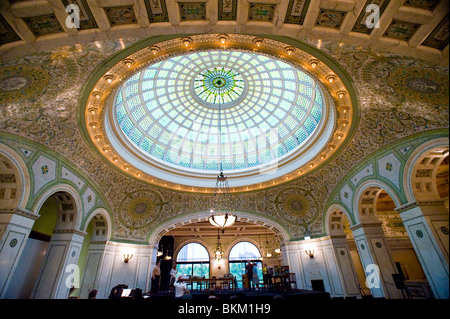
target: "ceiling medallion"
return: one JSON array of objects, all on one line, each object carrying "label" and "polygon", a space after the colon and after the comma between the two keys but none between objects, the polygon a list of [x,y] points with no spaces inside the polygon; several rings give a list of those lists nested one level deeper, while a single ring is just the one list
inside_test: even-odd
[{"label": "ceiling medallion", "polygon": [[[129,47],[130,54],[101,74],[96,82],[93,81],[89,94],[86,98],[84,117],[85,129],[90,137],[92,143],[109,161],[113,165],[136,178],[157,186],[189,192],[215,193],[214,185],[209,186],[201,183],[194,185],[187,183],[196,176],[183,171],[178,182],[166,179],[170,170],[170,165],[156,167],[163,173],[155,174],[123,155],[124,150],[139,158],[143,155],[128,145],[119,146],[111,141],[111,130],[116,134],[124,134],[111,125],[113,116],[111,109],[117,90],[138,71],[157,63],[192,52],[207,52],[213,50],[248,52],[258,49],[258,54],[282,61],[308,74],[324,88],[326,103],[330,113],[325,116],[333,119],[334,125],[322,125],[313,136],[314,141],[322,140],[319,149],[310,154],[299,167],[280,173],[279,177],[257,181],[257,175],[262,176],[265,172],[256,169],[247,173],[246,177],[251,176],[255,178],[255,182],[245,185],[239,183],[239,174],[226,173],[233,181],[233,192],[257,190],[275,186],[281,183],[289,182],[315,169],[330,158],[346,140],[353,125],[355,112],[352,97],[342,79],[326,64],[320,61],[318,57],[304,51],[298,47],[267,38],[255,38],[254,36],[229,34],[204,34],[181,38],[176,38],[156,43],[150,41],[147,47],[133,51],[133,46]],[[212,65],[198,72],[194,82],[193,97],[205,102],[205,107],[220,102],[225,108],[227,104],[236,102],[246,95],[247,85],[243,74],[237,69]],[[279,170],[299,162],[300,155],[292,154],[278,163]],[[312,146],[307,146],[300,152],[309,152]],[[324,133],[328,134],[326,138],[320,136]],[[98,139],[98,135],[105,138]]]}]

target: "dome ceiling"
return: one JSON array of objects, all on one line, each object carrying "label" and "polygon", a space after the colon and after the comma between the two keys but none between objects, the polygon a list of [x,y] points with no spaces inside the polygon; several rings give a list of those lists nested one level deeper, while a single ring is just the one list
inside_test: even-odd
[{"label": "dome ceiling", "polygon": [[261,54],[236,51],[208,51],[184,54],[151,65],[129,78],[119,89],[114,100],[115,118],[121,130],[132,144],[154,160],[159,160],[179,167],[200,171],[212,171],[216,173],[222,166],[223,170],[244,170],[251,167],[257,167],[277,160],[285,155],[296,151],[306,143],[321,121],[323,97],[318,84],[307,74],[287,63]]},{"label": "dome ceiling", "polygon": [[136,178],[161,186],[192,191],[211,192],[214,188],[216,177],[222,167],[230,179],[233,191],[247,190],[251,184],[261,188],[280,183],[274,180],[281,177],[284,182],[299,177],[321,165],[342,146],[353,126],[356,115],[353,104],[355,100],[337,72],[311,54],[300,49],[278,41],[251,36],[210,34],[179,38],[175,37],[164,41],[146,40],[113,58],[113,66],[94,75],[85,107],[85,125],[92,142],[109,162]]}]

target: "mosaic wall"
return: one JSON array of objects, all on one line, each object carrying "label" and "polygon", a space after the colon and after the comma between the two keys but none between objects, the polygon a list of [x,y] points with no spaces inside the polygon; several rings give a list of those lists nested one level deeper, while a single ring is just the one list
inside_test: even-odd
[{"label": "mosaic wall", "polygon": [[[211,196],[182,193],[149,186],[130,177],[107,165],[97,153],[87,146],[79,130],[76,111],[80,98],[79,93],[90,74],[98,64],[139,39],[124,39],[120,41],[101,41],[34,54],[0,63],[0,131],[16,134],[52,151],[69,160],[82,174],[89,176],[96,188],[103,194],[114,217],[113,238],[124,238],[143,242],[153,226],[169,218],[188,212],[208,209],[211,205]],[[235,195],[229,205],[232,209],[257,213],[277,220],[284,225],[294,238],[299,238],[307,232],[313,234],[323,234],[323,216],[328,199],[341,189],[339,184],[350,170],[381,148],[414,134],[443,128],[448,130],[448,70],[419,60],[381,53],[352,46],[323,42],[321,49],[337,61],[349,74],[357,91],[361,113],[359,126],[350,144],[333,160],[304,177],[270,189]],[[396,165],[393,161],[391,168],[386,160],[383,167],[394,170]],[[44,164],[34,169],[45,172]]]}]

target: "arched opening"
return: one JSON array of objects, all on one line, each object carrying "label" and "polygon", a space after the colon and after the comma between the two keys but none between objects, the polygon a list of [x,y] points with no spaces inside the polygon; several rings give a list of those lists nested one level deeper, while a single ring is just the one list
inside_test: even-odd
[{"label": "arched opening", "polygon": [[[32,228],[17,267],[14,273],[12,281],[7,293],[7,298],[18,298],[25,299],[32,298],[36,291],[39,285],[49,286],[53,285],[57,279],[57,271],[53,270],[53,276],[43,276],[45,265],[45,260],[49,253],[51,240],[55,233],[60,233],[75,228],[76,222],[77,210],[75,201],[71,194],[64,191],[57,191],[46,198],[40,206],[38,213],[40,216],[35,222]],[[58,263],[62,262],[63,254],[57,254],[55,250],[52,255],[52,261]]]},{"label": "arched opening", "polygon": [[[176,258],[176,262],[177,276],[181,275],[188,276],[192,278],[210,278],[210,257],[207,249],[201,244],[194,242],[184,245],[178,252]],[[194,282],[192,288],[197,289],[197,284],[198,283]]]},{"label": "arched opening", "polygon": [[17,208],[21,198],[22,194],[23,188],[19,170],[17,168],[11,160],[4,155],[0,153],[0,208]]},{"label": "arched opening", "polygon": [[[367,254],[370,253],[372,260],[376,266],[380,268],[381,277],[384,284],[384,296],[390,298],[399,298],[406,297],[406,288],[405,283],[411,283],[425,281],[426,278],[406,229],[402,221],[400,214],[395,210],[399,205],[400,202],[393,191],[389,187],[380,185],[379,183],[372,183],[368,182],[368,185],[359,192],[359,196],[357,210],[361,228],[364,229],[364,241],[359,238],[361,244],[358,248],[361,254],[365,254],[366,261],[361,263],[366,267],[371,265],[367,261]],[[379,286],[371,282],[372,288],[377,288]],[[369,275],[370,271],[366,273]]]},{"label": "arched opening", "polygon": [[428,151],[421,155],[413,164],[410,179],[410,186],[416,200],[443,200],[448,210],[449,184],[449,148],[448,147],[438,147]]},{"label": "arched opening", "polygon": [[[283,229],[268,223],[262,218],[257,220],[250,214],[240,213],[238,219],[231,227],[227,227],[223,234],[214,226],[208,222],[209,212],[205,212],[198,216],[183,217],[183,219],[173,220],[162,225],[150,235],[150,244],[155,239],[159,240],[154,244],[158,250],[157,259],[161,260],[161,291],[164,291],[170,281],[169,271],[176,265],[178,271],[177,275],[193,273],[190,264],[200,262],[195,260],[196,256],[191,255],[190,260],[177,260],[185,254],[181,249],[192,243],[200,244],[209,252],[208,262],[205,254],[203,264],[209,263],[209,277],[219,279],[230,275],[229,253],[234,245],[240,241],[246,241],[255,244],[260,252],[258,258],[258,264],[262,265],[260,258],[264,258],[264,262],[269,266],[280,266],[282,262],[281,252],[280,248],[285,238],[289,238],[287,233]],[[224,253],[221,259],[216,260],[214,252],[219,238]],[[184,267],[188,268],[184,271],[179,271]],[[242,276],[238,280],[242,283]]]},{"label": "arched opening", "polygon": [[[92,214],[93,216],[85,228],[86,235],[82,244],[77,264],[80,271],[80,275],[81,285],[79,289],[75,289],[70,296],[84,299],[88,297],[90,291],[99,289],[98,280],[99,275],[98,272],[101,267],[102,257],[102,253],[109,238],[110,234],[110,222],[106,211],[102,209],[95,211]],[[106,292],[100,292],[103,294]]]},{"label": "arched opening", "polygon": [[248,241],[240,241],[233,246],[230,251],[229,256],[229,266],[230,272],[236,279],[238,289],[239,288],[248,287],[248,283],[245,283],[245,276],[247,272],[246,268],[249,263],[253,265],[252,272],[257,274],[259,281],[263,283],[263,265],[261,253],[258,247],[254,244]]}]

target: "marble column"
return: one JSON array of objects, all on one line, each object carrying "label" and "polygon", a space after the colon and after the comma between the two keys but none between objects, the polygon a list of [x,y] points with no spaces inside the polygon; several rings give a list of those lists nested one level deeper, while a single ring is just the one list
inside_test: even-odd
[{"label": "marble column", "polygon": [[77,265],[83,241],[86,233],[76,230],[55,230],[51,238],[37,282],[33,291],[32,298],[37,299],[64,299],[68,298],[69,292],[72,284],[75,288],[79,288],[81,281],[79,277],[80,272]]},{"label": "marble column", "polygon": [[372,223],[368,224],[362,224],[356,225],[351,228],[366,276],[366,283],[374,298],[379,298],[400,299],[404,298],[401,290],[397,289],[392,275],[397,273],[395,265],[388,247],[384,233],[380,223]]},{"label": "marble column", "polygon": [[348,245],[347,240],[345,236],[331,236],[330,240],[332,245],[336,260],[337,266],[340,272],[342,279],[342,283],[344,290],[344,296],[359,296],[360,294],[358,286],[358,281],[355,269],[352,260],[351,254]]},{"label": "marble column", "polygon": [[100,299],[107,298],[109,294],[107,283],[107,277],[101,275],[104,273],[108,274],[111,263],[109,261],[112,257],[113,253],[108,248],[107,241],[99,241],[97,242],[91,242],[88,249],[86,265],[83,273],[83,277],[81,283],[80,299],[87,299],[90,291],[94,289],[98,290],[96,298]]},{"label": "marble column", "polygon": [[449,293],[449,214],[442,201],[438,200],[432,201],[425,201],[409,203],[395,209],[399,212],[412,244],[435,297],[439,299],[449,299]]},{"label": "marble column", "polygon": [[24,248],[30,232],[35,221],[40,215],[21,209],[2,209],[0,212],[0,298],[4,298],[12,279],[15,270]]}]

